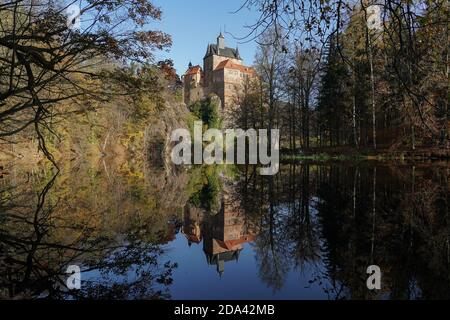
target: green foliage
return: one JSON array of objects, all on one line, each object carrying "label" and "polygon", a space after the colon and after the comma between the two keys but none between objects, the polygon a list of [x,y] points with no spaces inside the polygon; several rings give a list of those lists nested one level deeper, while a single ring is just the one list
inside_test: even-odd
[{"label": "green foliage", "polygon": [[189,202],[193,205],[197,207],[202,208],[209,212],[214,213],[220,208],[219,198],[222,188],[222,186],[219,174],[219,167],[215,166],[207,166],[201,167],[202,177],[202,184],[198,190],[191,195]]},{"label": "green foliage", "polygon": [[241,176],[241,172],[237,164],[223,164],[222,166],[223,168],[223,172],[224,176],[233,180],[234,181],[238,181]]},{"label": "green foliage", "polygon": [[191,111],[194,116],[201,120],[202,120],[203,124],[207,125],[208,128],[220,128],[222,124],[219,108],[219,104],[216,100],[211,97],[207,97],[207,98],[200,101],[196,101],[189,106],[189,110]]}]

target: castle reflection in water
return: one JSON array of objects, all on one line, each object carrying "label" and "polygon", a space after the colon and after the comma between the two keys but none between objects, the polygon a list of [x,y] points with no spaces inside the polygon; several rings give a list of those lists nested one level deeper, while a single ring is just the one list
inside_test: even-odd
[{"label": "castle reflection in water", "polygon": [[225,263],[231,261],[238,261],[241,250],[243,250],[243,244],[254,241],[257,233],[257,229],[255,225],[247,219],[244,213],[229,194],[222,195],[220,210],[215,214],[193,206],[188,205],[184,208],[182,231],[188,241],[189,247],[193,243],[199,246],[202,241],[204,251],[208,265],[215,265],[220,277],[225,269]]}]

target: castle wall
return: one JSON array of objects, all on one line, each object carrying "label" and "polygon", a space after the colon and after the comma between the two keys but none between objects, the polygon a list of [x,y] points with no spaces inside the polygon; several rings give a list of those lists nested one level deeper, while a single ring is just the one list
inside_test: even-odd
[{"label": "castle wall", "polygon": [[232,110],[238,99],[239,95],[243,92],[244,84],[247,78],[244,73],[239,70],[223,68],[225,69],[215,70],[211,75],[212,80],[209,84],[209,86],[203,86],[201,82],[196,85],[189,85],[186,82],[184,93],[184,102],[187,104],[200,100],[212,93],[216,94],[220,98],[222,105],[222,110],[229,109],[227,110]]},{"label": "castle wall", "polygon": [[209,86],[212,84],[211,83],[215,82],[214,77],[214,71],[216,68],[222,61],[229,60],[235,64],[242,65],[242,60],[235,59],[221,56],[213,55],[208,57],[204,58],[205,86]]},{"label": "castle wall", "polygon": [[201,82],[201,74],[202,73],[198,72],[194,74],[185,75],[184,79],[183,98],[185,103],[188,104],[194,101],[200,100],[205,94],[205,92]]},{"label": "castle wall", "polygon": [[234,105],[238,103],[239,96],[244,92],[245,83],[249,77],[247,75],[239,70],[233,69],[224,69],[223,93],[223,97],[224,105],[225,109],[232,111],[234,106]]},{"label": "castle wall", "polygon": [[242,77],[243,73],[238,70],[234,69],[225,69],[224,76],[224,82],[227,83],[239,84],[241,83],[243,79]]}]

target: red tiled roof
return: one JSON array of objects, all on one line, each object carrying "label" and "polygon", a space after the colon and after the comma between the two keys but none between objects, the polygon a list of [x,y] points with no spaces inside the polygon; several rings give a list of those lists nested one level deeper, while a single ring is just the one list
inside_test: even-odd
[{"label": "red tiled roof", "polygon": [[190,67],[186,72],[185,75],[194,75],[198,73],[199,72],[201,72],[201,68],[198,64],[197,66]]},{"label": "red tiled roof", "polygon": [[223,68],[225,68],[238,70],[244,73],[251,74],[255,74],[255,69],[251,67],[248,67],[233,63],[231,60],[227,59],[218,64],[218,65],[215,70],[225,69]]},{"label": "red tiled roof", "polygon": [[222,248],[229,250],[232,250],[233,248],[234,247],[241,244],[249,242],[252,242],[257,238],[253,235],[245,235],[238,239],[232,240],[223,241],[221,240],[216,240]]}]

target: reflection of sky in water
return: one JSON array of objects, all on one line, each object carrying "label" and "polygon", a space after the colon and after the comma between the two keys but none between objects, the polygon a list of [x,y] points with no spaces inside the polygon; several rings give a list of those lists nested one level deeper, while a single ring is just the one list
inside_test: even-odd
[{"label": "reflection of sky in water", "polygon": [[322,299],[327,297],[317,283],[308,283],[314,276],[312,270],[317,270],[317,265],[314,269],[307,265],[302,272],[295,270],[289,271],[283,286],[279,291],[275,292],[260,280],[259,273],[252,244],[244,244],[238,260],[229,261],[225,263],[225,270],[220,278],[215,265],[208,265],[202,243],[189,245],[183,234],[178,233],[175,240],[167,245],[168,249],[163,257],[163,261],[170,260],[174,262],[178,262],[178,266],[175,270],[173,275],[174,281],[170,288],[172,299]]},{"label": "reflection of sky in water", "polygon": [[[331,287],[329,280],[320,275],[324,275],[326,271],[322,261],[306,262],[300,267],[291,267],[283,279],[282,288],[275,290],[267,285],[260,277],[259,265],[256,260],[255,243],[244,243],[237,261],[235,259],[225,262],[223,274],[219,275],[216,264],[208,264],[206,255],[203,249],[203,241],[197,244],[193,243],[189,246],[188,241],[183,233],[178,232],[174,240],[164,246],[166,252],[158,258],[162,266],[167,261],[178,264],[173,273],[173,282],[169,287],[171,299],[327,299],[328,297],[324,290]],[[95,270],[82,273],[82,279],[107,284],[111,279],[115,282],[131,282],[138,280],[135,271],[139,267],[135,265],[130,267],[125,275],[120,275],[109,273],[105,274]],[[279,205],[276,209],[279,215],[287,214],[287,208]],[[317,212],[314,208],[310,208],[311,216],[315,221]]]},{"label": "reflection of sky in water", "polygon": [[[126,270],[122,275],[110,270],[105,272],[105,269],[97,269],[99,268],[81,272],[81,286],[83,290],[83,281],[86,285],[87,281],[91,284],[105,286],[110,288],[116,284],[122,284],[126,283],[131,284],[141,280],[139,274],[144,270],[153,270],[157,269],[161,271],[164,264],[167,260],[166,258],[159,266],[148,264],[139,265],[137,264],[132,264],[126,268]],[[157,290],[159,289],[164,291],[164,287],[155,280],[151,284],[152,289]],[[121,254],[125,253],[125,249],[119,249],[109,256],[109,259],[113,259],[114,254]],[[127,299],[135,299],[140,297],[129,296]],[[80,263],[79,265],[82,270],[86,268]],[[130,244],[128,243],[123,243],[124,247]]]}]

